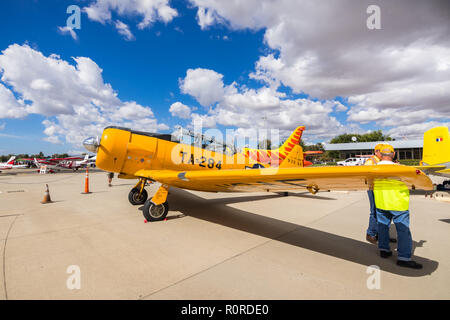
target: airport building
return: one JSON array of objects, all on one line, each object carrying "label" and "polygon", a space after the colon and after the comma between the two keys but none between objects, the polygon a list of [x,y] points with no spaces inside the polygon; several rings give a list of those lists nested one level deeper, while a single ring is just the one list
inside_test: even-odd
[{"label": "airport building", "polygon": [[380,143],[384,143],[389,144],[393,146],[397,154],[397,159],[401,160],[410,159],[418,160],[422,159],[423,140],[399,140],[397,141],[389,141],[367,142],[344,143],[334,144],[325,144],[324,148],[327,151],[338,151],[341,159],[359,156],[369,155],[373,154],[374,147]]}]

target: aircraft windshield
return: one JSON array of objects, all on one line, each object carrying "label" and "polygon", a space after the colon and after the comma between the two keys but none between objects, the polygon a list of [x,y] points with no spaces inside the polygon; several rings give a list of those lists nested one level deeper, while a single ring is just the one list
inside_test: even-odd
[{"label": "aircraft windshield", "polygon": [[237,153],[237,149],[233,145],[224,143],[221,141],[216,141],[215,137],[209,137],[205,135],[188,130],[181,127],[176,127],[175,131],[171,135],[171,141],[184,144],[200,147],[204,149],[225,154],[231,156]]}]

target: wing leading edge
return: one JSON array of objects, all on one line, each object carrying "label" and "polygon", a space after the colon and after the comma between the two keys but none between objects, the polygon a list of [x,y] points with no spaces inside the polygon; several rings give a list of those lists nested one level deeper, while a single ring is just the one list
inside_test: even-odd
[{"label": "wing leading edge", "polygon": [[387,178],[401,180],[411,189],[433,190],[432,182],[423,172],[412,167],[400,165],[380,165],[378,166],[331,167],[272,168],[241,170],[219,170],[185,171],[163,170],[139,170],[134,174],[138,177],[147,178],[176,187],[193,190],[219,192],[263,191],[277,191],[297,189],[307,189],[311,191],[326,190],[367,190],[373,185],[373,179]]}]

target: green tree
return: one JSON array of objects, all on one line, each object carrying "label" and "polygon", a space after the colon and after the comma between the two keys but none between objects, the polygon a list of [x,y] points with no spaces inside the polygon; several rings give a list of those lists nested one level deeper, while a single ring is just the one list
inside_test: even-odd
[{"label": "green tree", "polygon": [[52,158],[65,158],[70,156],[66,153],[62,153],[64,154],[54,154],[53,153]]},{"label": "green tree", "polygon": [[324,151],[324,148],[322,144],[320,143],[316,143],[318,144],[311,145],[307,145],[303,147],[303,150],[306,151]]},{"label": "green tree", "polygon": [[271,148],[271,141],[270,139],[266,139],[261,141],[258,143],[258,149],[265,150],[270,150]]},{"label": "green tree", "polygon": [[[344,143],[363,142],[385,141],[391,141],[395,140],[393,139],[388,135],[384,135],[381,130],[377,130],[364,134],[341,134],[330,140],[330,144]],[[354,137],[356,137],[356,141],[351,140]]]}]

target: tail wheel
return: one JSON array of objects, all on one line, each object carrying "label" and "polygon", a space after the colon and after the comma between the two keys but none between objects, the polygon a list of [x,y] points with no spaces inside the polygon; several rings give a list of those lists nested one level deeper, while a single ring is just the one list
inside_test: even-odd
[{"label": "tail wheel", "polygon": [[147,191],[144,188],[140,194],[140,189],[138,188],[133,188],[129,193],[128,197],[129,201],[132,205],[140,205],[145,203],[148,197]]},{"label": "tail wheel", "polygon": [[149,221],[161,221],[165,219],[168,213],[169,209],[168,202],[159,205],[155,205],[150,199],[145,202],[145,204],[143,210],[143,214],[146,220]]},{"label": "tail wheel", "polygon": [[443,185],[444,189],[449,190],[450,190],[450,180],[447,180],[443,182]]}]

